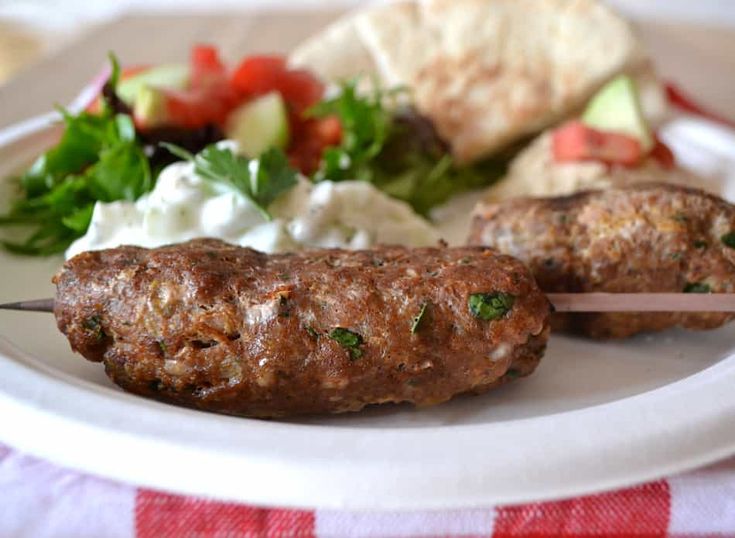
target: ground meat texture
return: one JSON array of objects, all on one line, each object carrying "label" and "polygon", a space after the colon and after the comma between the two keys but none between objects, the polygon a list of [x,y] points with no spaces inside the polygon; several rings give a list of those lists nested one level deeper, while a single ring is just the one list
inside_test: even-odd
[{"label": "ground meat texture", "polygon": [[[663,184],[648,184],[602,191],[588,191],[568,196],[551,198],[521,198],[497,204],[480,204],[475,211],[468,242],[472,245],[487,245],[520,259],[530,267],[542,289],[547,292],[735,292],[735,206],[700,190]],[[656,331],[676,326],[692,329],[712,329],[722,325],[735,316],[729,313],[592,313],[588,314],[557,314],[553,316],[552,327],[598,338],[620,338],[646,331]]]},{"label": "ground meat texture", "polygon": [[[81,254],[69,260],[56,276],[56,321],[74,349],[91,361],[102,361],[110,378],[128,391],[169,402],[229,414],[266,417],[298,414],[355,411],[371,403],[407,402],[423,405],[440,403],[459,393],[481,392],[512,378],[531,374],[543,354],[548,336],[550,304],[522,263],[483,247],[409,249],[394,247],[365,251],[323,250],[270,255],[212,240],[200,240],[151,250],[132,246]],[[470,303],[474,294],[500,294],[508,311],[481,310],[491,304]],[[498,319],[480,319],[489,312]]]}]

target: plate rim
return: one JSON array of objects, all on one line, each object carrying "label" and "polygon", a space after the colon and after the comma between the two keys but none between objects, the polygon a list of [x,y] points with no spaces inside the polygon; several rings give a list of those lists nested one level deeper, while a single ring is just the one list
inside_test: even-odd
[{"label": "plate rim", "polygon": [[[663,387],[608,403],[543,416],[478,425],[424,426],[404,429],[345,426],[304,425],[223,416],[186,409],[144,399],[109,388],[99,387],[60,371],[23,352],[2,338],[0,342],[0,413],[13,418],[0,433],[0,439],[15,448],[65,466],[137,486],[261,505],[301,508],[375,510],[448,509],[551,500],[589,494],[637,484],[710,463],[735,452],[735,397],[726,398],[735,379],[735,353],[699,372]],[[561,432],[592,431],[602,418],[626,433],[606,436],[605,465],[596,465],[599,441],[571,454]],[[525,450],[524,464],[508,469],[516,455],[506,449],[527,438],[545,438],[542,446]],[[640,429],[625,424],[629,416],[657,417],[663,412],[679,419],[657,424],[644,420]],[[484,449],[501,449],[500,461],[483,468],[477,454]],[[440,454],[430,448],[449,428],[456,442],[454,451],[443,446]],[[213,436],[204,443],[193,434],[205,422]],[[630,469],[631,462],[621,455],[639,452],[643,447],[648,453]],[[192,465],[208,471],[180,478],[179,471]],[[309,437],[313,451],[301,452],[305,436],[316,431],[328,434]],[[485,487],[503,470],[502,489]],[[687,396],[694,389],[710,397],[693,403]],[[116,450],[128,456],[113,462],[102,456]],[[425,466],[443,463],[444,467],[428,478]],[[709,439],[708,450],[686,441]],[[316,500],[312,485],[331,477],[330,483],[322,483]],[[137,411],[146,412],[148,425],[137,423]],[[547,473],[545,486],[532,477]],[[236,447],[215,447],[228,441],[237,443]],[[52,446],[47,443],[49,434],[58,434]],[[549,440],[548,433],[557,434],[557,443]],[[396,448],[404,450],[396,462]],[[274,438],[282,448],[274,451]],[[658,443],[650,445],[651,438],[659,437]],[[189,428],[178,429],[184,420]],[[404,444],[410,437],[414,446]]]}]

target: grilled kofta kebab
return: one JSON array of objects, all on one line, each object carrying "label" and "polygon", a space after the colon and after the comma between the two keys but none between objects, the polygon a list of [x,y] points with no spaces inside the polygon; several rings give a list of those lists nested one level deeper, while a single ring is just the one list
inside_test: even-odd
[{"label": "grilled kofta kebab", "polygon": [[[368,404],[404,401],[424,405],[442,402],[461,392],[480,392],[518,376],[530,375],[542,356],[548,336],[549,303],[524,265],[483,246],[446,249],[381,248],[359,252],[325,250],[272,256],[209,239],[150,250],[131,247],[84,253],[70,260],[55,278],[57,295],[54,308],[60,330],[68,336],[73,348],[92,361],[103,361],[110,377],[128,391],[201,409],[248,416],[272,416],[357,410]],[[474,233],[488,235],[501,249],[540,241],[558,259],[539,254],[540,263],[531,263],[543,283],[558,282],[562,291],[583,289],[571,272],[574,250],[586,245],[590,253],[605,254],[584,273],[609,277],[609,291],[631,290],[629,284],[641,270],[655,271],[655,251],[666,248],[653,233],[634,232],[639,246],[649,252],[648,265],[634,256],[637,249],[624,242],[595,245],[594,235],[549,236],[549,226],[600,220],[595,200],[602,195],[586,194],[549,202],[512,202],[520,209],[506,214],[502,208],[486,212],[475,222]],[[678,212],[656,201],[657,214],[637,226],[691,224],[690,233],[699,230],[694,246],[699,252],[706,240],[718,240],[731,249],[733,217],[726,204],[694,191],[674,191],[669,188],[624,196],[612,208],[619,217],[638,223],[620,208],[630,205],[640,210],[663,196]],[[560,310],[615,311],[646,310],[734,310],[732,293],[683,297],[679,294],[556,294],[548,296]],[[672,319],[673,314],[637,316],[635,329],[651,328],[651,319],[658,320],[657,328],[676,322],[709,326],[724,322],[731,314],[700,314]],[[707,280],[688,284],[695,292],[712,285],[714,291],[732,291],[732,281],[725,285],[723,266],[707,256],[702,267],[688,261],[687,278],[709,268]],[[608,314],[583,318],[589,331],[611,326],[620,334],[632,326]],[[605,269],[608,247],[618,261],[627,256],[631,271]],[[1,304],[1,308],[46,310],[54,301]],[[646,271],[645,292],[658,288],[679,291],[679,286],[656,286],[661,279]],[[558,266],[568,271],[549,280],[541,269]],[[664,268],[667,276],[689,259],[682,247],[678,266]],[[713,218],[708,227],[694,221],[701,213]]]},{"label": "grilled kofta kebab", "polygon": [[[480,203],[475,211],[468,242],[472,245],[486,245],[524,261],[530,268],[544,292],[670,292],[735,293],[735,207],[719,198],[696,189],[662,184],[649,184],[599,191],[588,191],[567,196],[548,198],[522,198],[499,203]],[[692,329],[710,329],[718,327],[735,317],[734,313],[686,313],[680,312],[554,314],[552,327],[600,338],[620,338],[646,331],[656,331],[676,326]]]},{"label": "grilled kofta kebab", "polygon": [[323,250],[271,255],[213,240],[199,240],[155,249],[127,247],[83,253],[68,261],[54,279],[57,286],[55,313],[59,329],[67,336],[73,349],[92,361],[102,361],[111,380],[131,392],[173,403],[221,413],[262,417],[353,411],[368,405],[386,402],[410,402],[420,405],[437,404],[459,393],[484,391],[510,379],[531,374],[543,354],[549,333],[550,304],[523,263],[484,247],[406,249],[392,246],[368,251]]}]

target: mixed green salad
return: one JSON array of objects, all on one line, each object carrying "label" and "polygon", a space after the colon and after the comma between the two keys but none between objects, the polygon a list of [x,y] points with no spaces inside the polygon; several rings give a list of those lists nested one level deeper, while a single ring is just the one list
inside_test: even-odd
[{"label": "mixed green salad", "polygon": [[[20,178],[21,195],[0,219],[0,226],[18,226],[16,239],[1,242],[7,250],[28,255],[47,255],[64,251],[74,240],[86,234],[96,202],[133,201],[151,191],[162,168],[177,160],[191,160],[201,177],[237,190],[257,206],[265,220],[269,218],[268,206],[281,193],[295,186],[299,172],[314,182],[353,180],[366,181],[391,196],[409,203],[418,214],[428,217],[430,210],[460,192],[488,185],[503,174],[507,160],[502,158],[464,167],[455,166],[446,143],[437,135],[431,123],[408,106],[398,104],[397,93],[375,90],[367,94],[358,92],[355,79],[329,90],[310,72],[289,68],[284,58],[273,56],[248,56],[234,70],[226,67],[213,47],[199,45],[192,50],[190,63],[121,69],[111,56],[111,73],[98,98],[85,110],[75,115],[60,109],[65,130],[58,143],[38,158]],[[215,142],[233,138],[240,149],[238,155]]]}]

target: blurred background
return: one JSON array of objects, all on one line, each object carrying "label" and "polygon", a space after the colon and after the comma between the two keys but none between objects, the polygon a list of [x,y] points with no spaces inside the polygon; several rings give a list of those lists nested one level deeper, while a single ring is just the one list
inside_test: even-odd
[{"label": "blurred background", "polygon": [[[211,42],[220,46],[226,58],[237,58],[251,50],[284,52],[347,9],[364,4],[366,0],[0,0],[0,127],[39,112],[40,103],[68,102],[104,61],[108,50],[114,50],[124,63],[152,63],[184,59],[192,42]],[[735,0],[605,0],[637,23],[663,77],[678,83],[721,114],[735,116],[733,76],[735,69]]]}]

